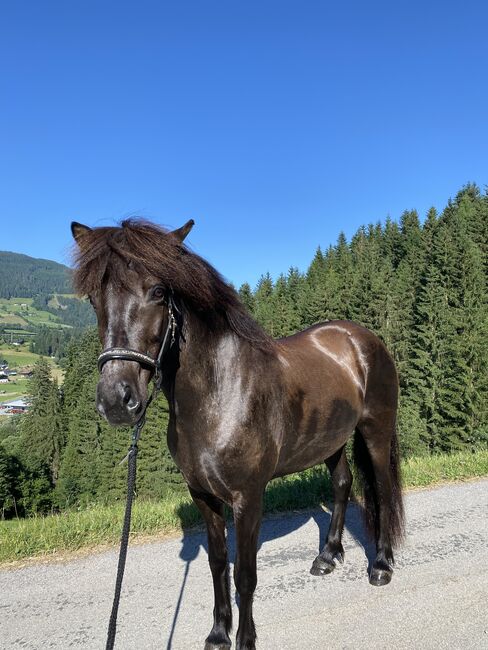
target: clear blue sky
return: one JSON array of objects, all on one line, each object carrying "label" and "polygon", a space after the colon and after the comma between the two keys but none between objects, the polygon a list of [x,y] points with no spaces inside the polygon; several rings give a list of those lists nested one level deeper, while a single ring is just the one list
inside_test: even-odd
[{"label": "clear blue sky", "polygon": [[441,209],[465,182],[488,183],[488,3],[481,1],[335,2],[304,0],[145,1],[31,0],[2,3],[0,19],[1,92],[0,111],[0,248],[67,262],[70,242],[69,223],[72,219],[92,225],[110,224],[125,216],[140,215],[175,228],[191,217],[197,222],[188,243],[237,285],[248,279],[252,285],[268,269],[274,277],[293,264],[305,270],[317,246],[327,247],[343,229],[349,238],[362,223],[399,217],[404,209],[417,208],[422,218],[431,204]]}]

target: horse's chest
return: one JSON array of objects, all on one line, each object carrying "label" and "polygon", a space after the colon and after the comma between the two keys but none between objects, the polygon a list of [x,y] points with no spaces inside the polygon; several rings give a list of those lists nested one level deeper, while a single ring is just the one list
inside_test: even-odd
[{"label": "horse's chest", "polygon": [[225,462],[226,458],[225,449],[220,449],[214,444],[209,444],[201,439],[195,439],[196,434],[188,435],[181,431],[175,432],[174,436],[168,435],[168,446],[175,462],[182,473],[188,485],[193,489],[200,492],[209,492],[228,502],[230,493],[229,478]]}]

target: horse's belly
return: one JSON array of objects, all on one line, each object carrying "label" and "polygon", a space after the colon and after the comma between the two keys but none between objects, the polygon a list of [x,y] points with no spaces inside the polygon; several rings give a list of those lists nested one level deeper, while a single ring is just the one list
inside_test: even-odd
[{"label": "horse's belly", "polygon": [[310,403],[306,404],[297,412],[293,413],[286,431],[284,433],[277,466],[275,470],[275,477],[303,470],[322,462],[333,454],[345,444],[354,431],[358,421],[361,409],[361,405],[357,399],[336,398],[327,403],[317,404]]}]

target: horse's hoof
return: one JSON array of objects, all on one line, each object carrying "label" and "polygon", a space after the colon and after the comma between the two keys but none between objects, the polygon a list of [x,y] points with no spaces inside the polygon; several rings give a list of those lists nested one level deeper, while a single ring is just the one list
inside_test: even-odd
[{"label": "horse's hoof", "polygon": [[229,650],[231,647],[231,642],[229,638],[220,633],[211,633],[207,638],[205,642],[204,650]]},{"label": "horse's hoof", "polygon": [[335,563],[331,560],[326,559],[320,556],[316,557],[310,570],[310,573],[315,576],[321,576],[326,575],[332,572],[335,568]]},{"label": "horse's hoof", "polygon": [[383,568],[373,567],[370,572],[369,581],[371,585],[376,586],[383,586],[389,584],[392,578],[393,570]]}]

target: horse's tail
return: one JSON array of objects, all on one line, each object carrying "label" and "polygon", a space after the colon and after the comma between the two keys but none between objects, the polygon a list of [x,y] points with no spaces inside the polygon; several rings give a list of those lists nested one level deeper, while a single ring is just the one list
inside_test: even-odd
[{"label": "horse's tail", "polygon": [[[379,512],[377,480],[369,451],[360,430],[356,429],[354,437],[353,452],[354,461],[357,468],[359,481],[362,486],[364,498],[364,511],[366,527],[371,536],[376,540],[379,528]],[[390,455],[388,472],[391,485],[391,495],[389,525],[388,531],[390,544],[393,548],[399,545],[405,536],[405,526],[404,509],[401,484],[399,448],[397,432],[394,426],[390,441]]]}]

